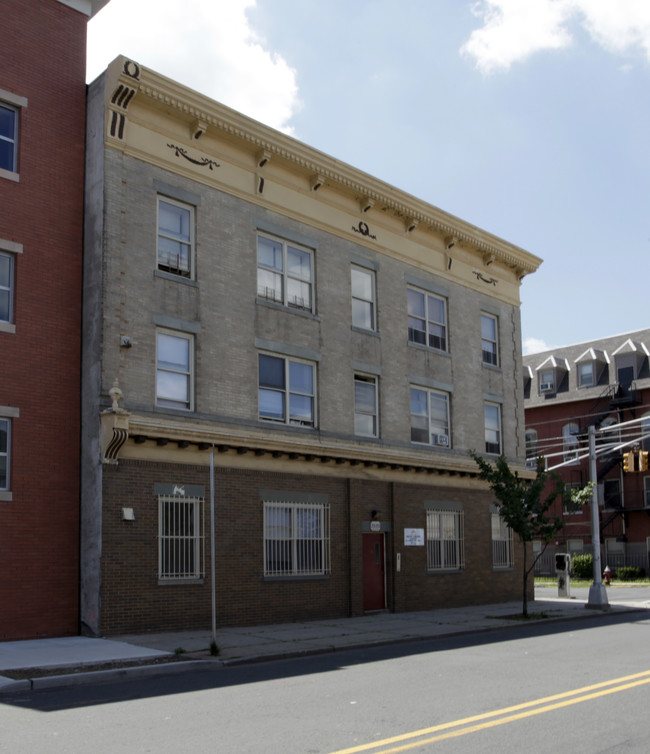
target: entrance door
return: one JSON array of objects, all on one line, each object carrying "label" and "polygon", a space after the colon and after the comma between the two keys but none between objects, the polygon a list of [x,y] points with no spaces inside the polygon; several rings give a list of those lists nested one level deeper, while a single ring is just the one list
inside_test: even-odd
[{"label": "entrance door", "polygon": [[362,549],[363,577],[363,607],[365,611],[385,609],[385,579],[384,556],[384,533],[364,533]]}]

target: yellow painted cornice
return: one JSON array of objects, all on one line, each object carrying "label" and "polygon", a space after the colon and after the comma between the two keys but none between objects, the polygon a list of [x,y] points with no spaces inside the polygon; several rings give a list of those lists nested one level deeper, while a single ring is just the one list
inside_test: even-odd
[{"label": "yellow painted cornice", "polygon": [[[164,120],[174,123],[175,133],[182,149],[191,149],[200,154],[209,148],[211,138],[231,145],[233,150],[248,155],[247,169],[260,180],[273,169],[303,177],[305,194],[312,200],[317,192],[322,197],[325,186],[331,203],[336,203],[336,195],[350,207],[354,207],[361,232],[356,239],[363,243],[374,237],[363,238],[366,218],[394,235],[399,231],[407,241],[420,244],[422,248],[433,247],[440,257],[438,265],[442,271],[450,271],[454,262],[464,265],[463,277],[479,290],[487,284],[495,287],[507,270],[507,287],[516,289],[524,276],[536,271],[542,261],[539,257],[355,168],[132,61],[120,56],[108,67],[105,93],[107,110],[107,146],[125,151],[144,159],[145,139],[134,136],[130,145],[128,135],[129,108],[134,112],[133,119],[142,129],[165,129]],[[206,151],[202,167],[209,167],[199,176],[194,165],[181,165],[177,170],[203,182],[218,181],[219,161]],[[162,157],[157,158],[152,145],[148,156],[154,163],[167,166]],[[262,203],[264,198],[255,194],[251,180],[248,199]],[[515,297],[512,291],[493,292],[512,301]],[[416,264],[424,258],[421,251],[413,254]],[[384,245],[390,251],[396,244],[392,241]],[[282,180],[279,172],[275,174],[279,186]],[[279,192],[279,204],[287,199]]]}]

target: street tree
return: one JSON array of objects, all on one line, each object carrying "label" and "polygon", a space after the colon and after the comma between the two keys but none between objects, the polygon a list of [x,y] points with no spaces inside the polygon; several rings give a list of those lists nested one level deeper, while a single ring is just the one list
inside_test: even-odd
[{"label": "street tree", "polygon": [[[551,512],[553,505],[558,498],[565,502],[570,501],[575,504],[582,504],[590,499],[591,485],[579,490],[569,490],[557,474],[546,471],[544,459],[540,457],[537,461],[535,478],[522,478],[517,471],[511,469],[504,454],[500,455],[493,465],[473,451],[468,452],[479,467],[479,478],[487,482],[496,499],[499,514],[512,531],[518,536],[523,545],[522,579],[523,597],[522,613],[524,618],[528,618],[528,579],[550,542],[564,526],[563,520]],[[526,545],[534,540],[539,540],[542,544],[541,550],[529,566]]]}]

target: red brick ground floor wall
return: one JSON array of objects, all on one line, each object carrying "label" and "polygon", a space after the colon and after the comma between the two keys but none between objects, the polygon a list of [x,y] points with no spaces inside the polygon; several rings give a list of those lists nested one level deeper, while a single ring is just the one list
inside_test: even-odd
[{"label": "red brick ground floor wall", "polygon": [[[363,614],[364,588],[362,557],[363,536],[374,529],[383,536],[385,559],[385,609],[402,612],[521,599],[521,548],[515,547],[515,568],[496,572],[492,567],[490,495],[479,490],[322,476],[217,468],[215,472],[215,569],[217,625],[221,627],[329,618]],[[122,460],[118,466],[104,468],[101,579],[101,634],[119,633],[211,628],[209,469],[205,467]],[[264,498],[274,493],[294,498],[304,495],[328,500],[330,528],[330,574],[325,577],[274,579],[264,577]],[[158,576],[158,494],[162,484],[204,490],[205,576],[199,583],[160,583]],[[464,515],[465,567],[454,573],[428,573],[426,546],[405,545],[404,529],[426,530],[426,507],[432,503],[461,505]],[[122,508],[133,508],[134,520],[122,519]]]}]

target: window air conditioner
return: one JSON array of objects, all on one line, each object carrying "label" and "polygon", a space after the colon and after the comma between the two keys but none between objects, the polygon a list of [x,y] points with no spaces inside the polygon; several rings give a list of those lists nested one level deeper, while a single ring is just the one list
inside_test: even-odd
[{"label": "window air conditioner", "polygon": [[554,389],[554,384],[551,382],[544,382],[540,384],[540,391],[543,392],[552,392]]},{"label": "window air conditioner", "polygon": [[446,434],[439,434],[435,436],[435,440],[436,444],[441,446],[448,447],[449,445],[449,436]]}]

